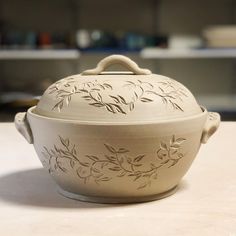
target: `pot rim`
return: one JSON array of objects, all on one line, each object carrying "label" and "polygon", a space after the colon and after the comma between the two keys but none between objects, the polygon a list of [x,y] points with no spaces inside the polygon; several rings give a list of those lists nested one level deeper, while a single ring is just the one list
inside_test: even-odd
[{"label": "pot rim", "polygon": [[155,120],[147,121],[126,122],[104,122],[98,121],[100,122],[90,121],[83,121],[70,119],[56,118],[40,115],[34,112],[34,111],[36,107],[35,105],[27,110],[27,115],[29,115],[35,118],[40,119],[44,119],[50,121],[52,121],[77,124],[84,125],[106,126],[131,126],[159,124],[164,124],[168,123],[181,122],[187,121],[192,119],[192,120],[200,118],[204,116],[207,116],[208,112],[206,108],[204,106],[200,106],[202,112],[198,114],[186,117],[184,117],[173,119],[160,120],[156,121]]}]

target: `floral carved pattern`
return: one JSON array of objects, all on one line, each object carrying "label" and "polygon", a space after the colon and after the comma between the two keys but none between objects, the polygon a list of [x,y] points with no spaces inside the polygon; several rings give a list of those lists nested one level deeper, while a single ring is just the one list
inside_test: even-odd
[{"label": "floral carved pattern", "polygon": [[153,154],[154,160],[149,162],[145,161],[146,154],[132,155],[128,149],[124,148],[116,148],[108,144],[103,144],[106,152],[102,157],[95,155],[85,155],[82,161],[75,145],[71,143],[69,139],[65,139],[59,136],[60,140],[60,145],[58,146],[54,145],[54,147],[50,149],[45,146],[42,152],[44,159],[44,165],[48,166],[49,173],[60,171],[65,173],[73,171],[77,174],[78,178],[82,179],[85,184],[92,180],[98,185],[105,181],[112,181],[112,179],[117,178],[127,177],[131,179],[131,181],[137,182],[137,189],[141,189],[150,186],[154,180],[158,179],[158,173],[160,168],[164,167],[170,168],[177,164],[184,156],[182,149],[182,143],[187,140],[184,138],[177,138],[173,135],[168,143],[166,142],[160,142]]},{"label": "floral carved pattern", "polygon": [[[183,88],[178,87],[175,81],[171,80],[167,80],[162,82],[156,82],[155,86],[149,82],[134,79],[133,81],[126,81],[122,86],[123,89],[128,89],[132,95],[131,97],[125,97],[120,94],[116,94],[110,82],[108,81],[101,83],[96,80],[92,81],[85,82],[79,85],[74,78],[70,78],[59,81],[53,85],[49,89],[49,94],[55,94],[57,102],[52,108],[52,110],[56,110],[60,112],[64,106],[69,106],[73,96],[80,94],[81,98],[87,101],[89,105],[99,108],[103,108],[107,111],[115,114],[119,113],[126,114],[134,109],[137,102],[149,103],[154,101],[158,97],[164,104],[169,105],[175,110],[184,111],[180,104],[183,100],[184,97],[187,97],[186,92]],[[105,100],[102,94],[107,91],[107,97]]]}]

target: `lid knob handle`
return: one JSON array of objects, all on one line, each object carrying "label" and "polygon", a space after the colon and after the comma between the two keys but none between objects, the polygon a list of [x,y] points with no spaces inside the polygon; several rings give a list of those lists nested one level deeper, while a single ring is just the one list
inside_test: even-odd
[{"label": "lid knob handle", "polygon": [[94,69],[87,70],[81,73],[81,75],[98,75],[102,73],[105,69],[111,65],[115,64],[119,64],[123,66],[132,72],[137,75],[147,75],[151,74],[151,71],[147,69],[143,69],[139,67],[136,63],[127,57],[122,55],[112,55],[107,57],[106,57],[100,61]]}]

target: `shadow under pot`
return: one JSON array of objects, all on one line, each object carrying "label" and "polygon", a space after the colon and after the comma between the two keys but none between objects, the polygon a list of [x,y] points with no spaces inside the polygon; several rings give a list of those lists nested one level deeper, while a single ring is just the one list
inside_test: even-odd
[{"label": "shadow under pot", "polygon": [[[209,112],[203,107],[199,106],[191,92],[179,82],[164,76],[153,74],[148,70],[140,68],[137,64],[125,56],[117,55],[112,55],[101,60],[95,69],[85,71],[81,74],[69,76],[51,85],[45,92],[36,107],[32,107],[25,113],[18,113],[15,118],[16,127],[29,143],[33,143],[37,154],[42,163],[56,182],[60,193],[67,197],[84,201],[107,203],[117,203],[140,202],[163,198],[175,192],[177,185],[190,167],[198,152],[201,143],[206,143],[208,139],[217,129],[220,123],[220,117],[218,113]],[[107,67],[114,64],[120,64],[129,70],[122,72],[104,72]]]}]

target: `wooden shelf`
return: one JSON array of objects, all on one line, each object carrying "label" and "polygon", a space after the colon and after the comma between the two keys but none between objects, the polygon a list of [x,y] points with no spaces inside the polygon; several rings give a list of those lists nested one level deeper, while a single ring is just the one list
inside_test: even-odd
[{"label": "wooden shelf", "polygon": [[194,58],[198,59],[205,58],[236,58],[236,49],[168,49],[150,48],[146,48],[142,50],[140,54],[142,58],[149,59],[183,59]]},{"label": "wooden shelf", "polygon": [[0,50],[0,60],[52,60],[50,59],[57,60],[75,60],[79,59],[80,55],[80,51],[73,49],[61,49],[63,50],[55,49],[47,49],[43,50]]}]

